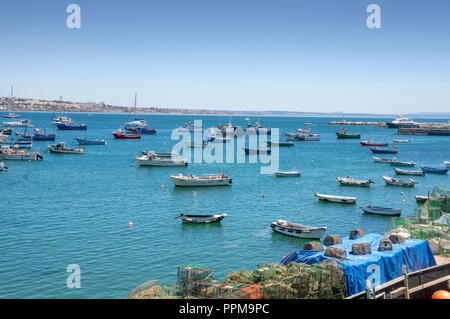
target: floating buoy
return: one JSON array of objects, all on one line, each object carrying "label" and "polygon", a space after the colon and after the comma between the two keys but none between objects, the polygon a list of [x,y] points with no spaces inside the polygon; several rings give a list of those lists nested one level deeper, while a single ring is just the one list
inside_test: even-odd
[{"label": "floating buoy", "polygon": [[434,292],[432,296],[432,299],[450,299],[450,292],[449,292],[445,290],[439,290],[435,292]]},{"label": "floating buoy", "polygon": [[128,224],[130,227],[133,226],[133,223],[130,221]]},{"label": "floating buoy", "polygon": [[136,165],[132,164],[130,165],[133,167]]},{"label": "floating buoy", "polygon": [[404,195],[404,192],[401,192],[401,195]]},{"label": "floating buoy", "polygon": [[301,209],[304,210],[304,208]]},{"label": "floating buoy", "polygon": [[263,198],[267,197],[265,196],[267,195],[263,195]]},{"label": "floating buoy", "polygon": [[161,185],[161,188],[164,188],[164,185]]}]

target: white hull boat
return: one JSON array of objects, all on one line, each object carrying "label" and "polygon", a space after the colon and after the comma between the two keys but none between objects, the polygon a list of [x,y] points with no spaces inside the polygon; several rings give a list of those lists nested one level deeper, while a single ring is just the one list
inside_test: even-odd
[{"label": "white hull boat", "polygon": [[227,216],[227,214],[222,214],[204,215],[190,214],[186,214],[182,213],[181,216],[183,224],[184,223],[211,223],[220,222],[223,218]]},{"label": "white hull boat", "polygon": [[286,235],[299,238],[316,239],[320,239],[326,231],[327,227],[321,227],[307,226],[299,224],[292,223],[284,220],[277,220],[276,222],[272,222],[271,227],[273,231]]},{"label": "white hull boat", "polygon": [[301,170],[298,170],[294,171],[279,171],[275,172],[275,175],[278,177],[300,177],[301,175]]},{"label": "white hull boat", "polygon": [[405,175],[420,176],[424,176],[424,172],[422,170],[420,171],[414,171],[408,170],[397,168],[395,166],[394,170],[396,174],[401,175]]},{"label": "white hull boat", "polygon": [[8,169],[8,168],[5,164],[0,162],[0,171],[7,171]]},{"label": "white hull boat", "polygon": [[21,120],[19,121],[7,121],[2,123],[6,126],[15,127],[32,127],[31,121],[27,120]]},{"label": "white hull boat", "polygon": [[337,177],[336,179],[338,180],[341,185],[352,186],[366,187],[370,187],[370,183],[376,183],[369,179],[365,180],[352,179],[348,178]]},{"label": "white hull boat", "polygon": [[396,143],[408,143],[411,141],[409,139],[405,140],[395,139],[393,139],[393,142]]},{"label": "white hull boat", "polygon": [[376,157],[374,155],[373,160],[374,158],[374,162],[381,163],[386,163],[391,164],[389,163],[393,163],[397,160],[395,158],[391,159],[382,158]]},{"label": "white hull boat", "polygon": [[412,187],[416,184],[418,184],[418,182],[417,182],[412,179],[407,180],[403,180],[386,176],[383,176],[384,181],[385,179],[386,184],[398,186]]},{"label": "white hull boat", "polygon": [[320,200],[332,202],[341,203],[353,204],[356,202],[357,198],[357,197],[342,196],[334,195],[328,195],[324,194],[314,193],[315,196]]},{"label": "white hull boat", "polygon": [[178,175],[174,175],[170,176],[171,180],[172,180],[175,186],[184,187],[195,187],[200,186],[198,187],[215,186],[227,186],[232,184],[232,179],[225,175],[221,174],[213,175],[215,174],[203,175],[199,176],[191,175],[186,176],[181,173]]},{"label": "white hull boat", "polygon": [[140,166],[153,166],[172,167],[187,166],[188,164],[187,160],[182,158],[178,159],[174,159],[167,157],[159,157],[151,155],[141,155],[143,156],[136,157],[136,159],[139,163]]}]

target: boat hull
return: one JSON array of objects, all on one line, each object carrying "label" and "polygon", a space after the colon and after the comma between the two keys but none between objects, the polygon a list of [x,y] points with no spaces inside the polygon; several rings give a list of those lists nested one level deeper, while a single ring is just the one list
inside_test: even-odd
[{"label": "boat hull", "polygon": [[140,166],[153,166],[172,167],[176,167],[187,166],[189,162],[182,160],[176,161],[169,159],[171,158],[150,159],[146,156],[142,156],[136,158]]},{"label": "boat hull", "polygon": [[51,145],[48,145],[48,149],[52,152],[54,153],[67,154],[82,154],[84,153],[84,149],[83,148],[77,149],[59,149]]},{"label": "boat hull", "polygon": [[293,227],[289,227],[287,224],[286,226],[277,224],[278,223],[274,222],[271,225],[272,230],[275,232],[289,236],[298,238],[313,239],[320,239],[324,234],[327,228],[325,227],[319,227],[312,229],[300,229]]},{"label": "boat hull", "polygon": [[295,171],[293,172],[277,172],[274,174],[278,177],[300,177],[301,175],[301,171]]},{"label": "boat hull", "polygon": [[362,209],[365,213],[372,214],[390,216],[400,216],[401,214],[401,209],[397,209],[387,208],[372,206],[363,206]]},{"label": "boat hull", "polygon": [[88,140],[79,138],[75,138],[76,141],[81,145],[106,145],[106,144],[105,140]]},{"label": "boat hull", "polygon": [[212,215],[188,215],[182,214],[182,222],[185,223],[214,223],[221,222],[227,215],[228,214]]},{"label": "boat hull", "polygon": [[402,180],[383,176],[383,180],[384,179],[386,184],[396,186],[410,187],[414,187],[414,186],[417,182],[411,179],[409,180]]},{"label": "boat hull", "polygon": [[171,179],[175,186],[180,187],[199,187],[220,186],[229,186],[233,183],[232,182],[231,178],[226,178],[211,180],[206,180],[186,179],[180,178],[176,176],[171,176]]},{"label": "boat hull", "polygon": [[337,132],[336,134],[338,139],[360,139],[360,134],[355,134],[339,133]]},{"label": "boat hull", "polygon": [[315,196],[318,197],[319,200],[331,202],[336,203],[354,204],[358,198],[354,197],[341,196],[329,195],[315,193]]},{"label": "boat hull", "polygon": [[422,171],[415,171],[403,170],[398,168],[394,168],[395,173],[399,175],[419,176],[424,176],[424,172]]},{"label": "boat hull", "polygon": [[447,174],[447,173],[449,170],[449,168],[443,168],[441,169],[423,166],[421,166],[422,171],[426,173],[439,174]]},{"label": "boat hull", "polygon": [[58,130],[87,130],[87,126],[85,125],[69,125],[62,123],[57,125]]},{"label": "boat hull", "polygon": [[117,133],[113,133],[113,136],[117,139],[141,139],[141,135],[139,134],[129,134],[119,133],[115,132]]},{"label": "boat hull", "polygon": [[338,177],[337,179],[341,185],[347,186],[366,187],[370,187],[370,184],[373,182],[370,180],[355,180],[343,178]]},{"label": "boat hull", "polygon": [[378,149],[370,147],[370,149],[373,153],[386,154],[397,154],[398,152],[398,150],[380,149]]}]

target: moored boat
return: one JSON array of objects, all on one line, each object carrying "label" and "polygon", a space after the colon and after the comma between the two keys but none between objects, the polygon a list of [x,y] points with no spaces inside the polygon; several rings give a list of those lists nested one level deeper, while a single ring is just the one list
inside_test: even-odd
[{"label": "moored boat", "polygon": [[78,143],[80,145],[106,145],[106,143],[104,139],[99,139],[91,140],[84,138],[74,138]]},{"label": "moored boat", "polygon": [[7,126],[16,127],[32,127],[31,121],[26,119],[22,119],[24,120],[14,121],[9,121],[3,122],[3,125]]},{"label": "moored boat", "polygon": [[84,124],[78,124],[71,122],[68,123],[64,122],[57,124],[58,131],[59,130],[87,130],[87,125],[83,123]]},{"label": "moored boat", "polygon": [[211,146],[211,142],[207,141],[203,141],[200,143],[193,142],[184,140],[183,141],[188,147],[193,148],[204,148],[210,146]]},{"label": "moored boat", "polygon": [[445,167],[450,167],[450,161],[444,161],[444,164],[447,166]]},{"label": "moored boat", "polygon": [[424,171],[415,171],[402,169],[398,168],[394,168],[395,173],[399,175],[407,175],[418,176],[422,176],[424,175]]},{"label": "moored boat", "polygon": [[338,139],[359,139],[360,137],[360,133],[348,133],[347,130],[343,128],[343,129],[337,131],[336,134]]},{"label": "moored boat", "polygon": [[113,136],[117,139],[139,139],[141,138],[141,134],[132,134],[126,133],[121,129],[120,129],[115,132],[113,132]]},{"label": "moored boat", "polygon": [[425,196],[417,195],[415,196],[416,202],[422,203],[425,202],[429,199],[429,196]]},{"label": "moored boat", "polygon": [[199,186],[203,187],[208,186],[227,186],[232,184],[232,179],[224,174],[208,174],[199,176],[191,175],[184,176],[181,172],[179,175],[171,175],[170,177],[175,186],[184,187],[188,187]]},{"label": "moored boat", "polygon": [[416,164],[416,163],[412,161],[407,162],[405,161],[399,161],[395,159],[396,160],[393,160],[390,164],[390,165],[395,166],[414,167]]},{"label": "moored boat", "polygon": [[447,174],[447,173],[449,170],[449,168],[445,167],[434,167],[426,166],[422,165],[421,167],[422,171],[426,173],[443,174]]},{"label": "moored boat", "polygon": [[353,204],[356,202],[357,198],[357,197],[344,196],[334,195],[320,194],[316,192],[316,193],[313,194],[320,200],[332,202],[341,203]]},{"label": "moored boat", "polygon": [[43,159],[43,158],[39,153],[35,152],[28,152],[20,150],[12,150],[9,146],[5,145],[4,145],[0,147],[0,160],[36,160]]},{"label": "moored boat", "polygon": [[20,116],[14,113],[10,112],[7,114],[3,115],[3,118],[8,118],[12,119],[15,118],[19,118]]},{"label": "moored boat", "polygon": [[51,122],[51,124],[57,125],[58,124],[66,123],[68,124],[72,122],[72,119],[64,116],[62,116],[54,118]]},{"label": "moored boat", "polygon": [[185,160],[187,159],[181,158],[157,157],[155,153],[148,153],[148,155],[142,155],[135,158],[138,162],[140,166],[158,166],[168,167],[187,166],[189,161]]},{"label": "moored boat", "polygon": [[47,133],[45,129],[42,131],[38,129],[35,129],[34,132],[34,136],[33,134],[32,140],[37,141],[54,141],[56,137],[57,136],[53,133]]},{"label": "moored boat", "polygon": [[387,176],[383,176],[383,180],[384,179],[386,184],[398,186],[412,187],[416,184],[418,184],[419,183],[412,179],[406,180],[405,180],[394,178]]},{"label": "moored boat", "polygon": [[48,149],[52,152],[56,153],[71,154],[83,154],[84,152],[84,147],[78,148],[74,148],[66,147],[64,142],[59,142],[56,144],[52,145],[48,145]]},{"label": "moored boat", "polygon": [[363,146],[388,146],[388,143],[382,142],[375,142],[371,139],[369,139],[365,141],[361,141],[360,144]]},{"label": "moored boat", "polygon": [[31,148],[32,146],[32,142],[30,141],[9,141],[5,139],[4,140],[0,140],[0,145],[3,145],[15,148]]},{"label": "moored boat", "polygon": [[246,147],[242,148],[244,149],[246,155],[257,154],[271,154],[271,149],[269,148],[261,148],[253,149]]},{"label": "moored boat", "polygon": [[299,169],[300,170],[290,171],[276,171],[275,174],[278,177],[300,177],[301,175],[301,170]]},{"label": "moored boat", "polygon": [[175,152],[170,153],[168,152],[156,152],[152,150],[143,150],[140,152],[144,155],[148,155],[153,154],[157,157],[167,157],[171,158],[174,153],[175,155]]},{"label": "moored boat", "polygon": [[0,171],[4,171],[8,170],[8,168],[4,163],[0,162]]},{"label": "moored boat", "polygon": [[394,147],[391,149],[385,149],[377,147],[370,147],[370,150],[374,153],[391,154],[396,154],[400,151]]},{"label": "moored boat", "polygon": [[390,128],[397,128],[414,127],[418,127],[419,125],[420,124],[416,122],[408,118],[407,118],[400,116],[394,120],[390,122],[386,122],[387,127]]},{"label": "moored boat", "polygon": [[12,134],[13,128],[11,127],[1,127],[0,130],[0,134],[5,135],[10,135]]},{"label": "moored boat", "polygon": [[180,217],[182,218],[182,222],[185,223],[212,223],[221,222],[223,218],[227,216],[227,213],[219,214],[204,215],[200,214],[187,214],[181,213]]},{"label": "moored boat", "polygon": [[409,143],[410,141],[410,139],[405,140],[397,139],[393,139],[393,142],[396,143]]},{"label": "moored boat", "polygon": [[299,238],[316,239],[320,239],[326,231],[327,227],[323,227],[309,226],[298,224],[283,220],[279,220],[271,223],[271,227],[273,231],[286,235]]},{"label": "moored boat", "polygon": [[375,182],[369,179],[362,180],[360,179],[353,179],[349,178],[337,177],[336,180],[338,180],[341,185],[354,186],[366,187],[370,187],[370,184]]},{"label": "moored boat", "polygon": [[293,144],[292,141],[284,142],[277,142],[267,141],[267,146],[270,148],[273,144],[273,146],[284,147],[290,147],[294,146],[294,142]]},{"label": "moored boat", "polygon": [[391,208],[375,206],[368,205],[366,206],[361,207],[364,212],[371,214],[383,215],[390,216],[400,216],[401,214],[402,209],[400,208]]}]

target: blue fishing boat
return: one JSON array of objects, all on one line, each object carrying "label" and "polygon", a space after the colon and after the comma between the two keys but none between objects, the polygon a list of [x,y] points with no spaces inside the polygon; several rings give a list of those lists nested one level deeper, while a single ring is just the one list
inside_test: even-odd
[{"label": "blue fishing boat", "polygon": [[447,173],[449,170],[449,168],[443,167],[438,167],[440,168],[435,167],[423,166],[422,164],[421,168],[423,172],[428,173],[443,174],[447,174]]},{"label": "blue fishing boat", "polygon": [[87,125],[86,124],[82,124],[66,123],[61,123],[57,125],[57,128],[60,130],[85,130],[87,129]]},{"label": "blue fishing boat", "polygon": [[377,147],[370,147],[370,150],[374,153],[391,154],[397,154],[399,151],[395,148],[389,149],[385,149]]},{"label": "blue fishing boat", "polygon": [[34,129],[35,132],[32,138],[32,140],[37,141],[54,141],[56,136],[55,135],[54,133],[47,133],[46,130],[42,131],[38,129]]},{"label": "blue fishing boat", "polygon": [[97,139],[93,140],[89,140],[85,138],[73,138],[81,145],[106,145],[105,139],[104,141],[103,139],[101,140]]}]

